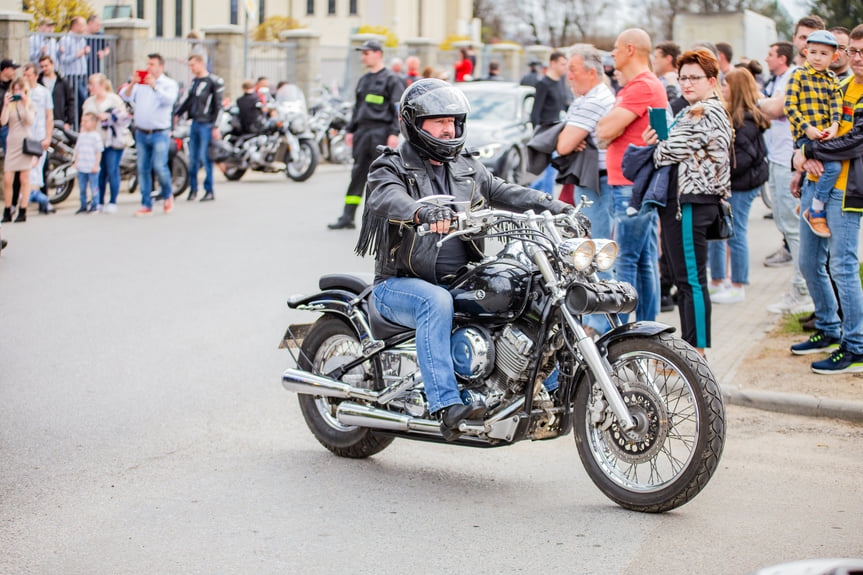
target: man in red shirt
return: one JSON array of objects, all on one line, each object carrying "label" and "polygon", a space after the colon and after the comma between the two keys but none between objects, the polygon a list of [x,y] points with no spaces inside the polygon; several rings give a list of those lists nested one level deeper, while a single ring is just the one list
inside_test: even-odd
[{"label": "man in red shirt", "polygon": [[655,319],[659,306],[658,243],[658,218],[655,211],[630,217],[626,212],[632,193],[632,183],[622,175],[622,161],[624,153],[629,144],[645,146],[642,136],[649,124],[648,108],[666,108],[668,103],[665,89],[659,80],[650,70],[651,41],[649,35],[641,29],[628,29],[621,33],[612,52],[616,69],[627,83],[617,95],[616,104],[606,116],[599,120],[596,129],[599,147],[607,148],[606,159],[608,182],[613,191],[615,220],[614,237],[619,246],[619,254],[615,264],[615,275],[618,280],[630,283],[637,289],[639,300],[636,315],[636,321],[651,321]]}]

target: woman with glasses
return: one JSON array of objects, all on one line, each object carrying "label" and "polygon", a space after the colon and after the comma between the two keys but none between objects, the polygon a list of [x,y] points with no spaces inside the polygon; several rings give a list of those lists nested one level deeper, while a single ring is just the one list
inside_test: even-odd
[{"label": "woman with glasses", "polygon": [[708,253],[707,230],[718,218],[720,201],[730,196],[730,157],[732,130],[728,115],[717,91],[719,69],[717,60],[709,50],[700,49],[684,53],[678,60],[679,82],[682,94],[689,105],[678,114],[668,131],[668,138],[660,141],[651,127],[642,135],[647,145],[655,145],[653,158],[656,166],[676,165],[669,188],[667,205],[659,210],[662,248],[669,256],[674,282],[678,290],[678,304],[683,338],[702,353],[711,343],[711,308],[707,278]]},{"label": "woman with glasses", "polygon": [[[766,160],[768,152],[762,135],[770,126],[770,122],[756,106],[759,95],[757,83],[747,68],[734,68],[725,75],[722,85],[722,92],[734,129],[730,203],[734,219],[734,236],[726,241],[715,241],[710,243],[709,252],[711,283],[711,302],[716,303],[733,303],[743,301],[745,296],[744,285],[748,284],[749,258],[747,227],[751,205],[769,176],[769,167]],[[730,250],[731,284],[727,283],[726,256],[726,244]]]}]

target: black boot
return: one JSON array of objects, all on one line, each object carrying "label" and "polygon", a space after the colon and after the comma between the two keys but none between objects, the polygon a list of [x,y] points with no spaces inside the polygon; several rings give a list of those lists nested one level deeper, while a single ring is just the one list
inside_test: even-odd
[{"label": "black boot", "polygon": [[194,201],[196,197],[197,193],[197,191],[190,191],[187,198],[187,201]]},{"label": "black boot", "polygon": [[206,191],[204,195],[201,199],[200,201],[204,202],[205,201],[211,201],[215,199],[214,197],[214,193],[211,191]]},{"label": "black boot", "polygon": [[333,230],[344,229],[355,229],[354,217],[358,207],[354,204],[346,204],[343,213],[336,222],[328,224],[328,228]]},{"label": "black boot", "polygon": [[464,405],[457,404],[448,407],[443,410],[441,418],[441,433],[446,441],[452,441],[458,438],[461,434],[458,430],[458,426],[462,421],[472,419],[482,419],[488,409],[483,402],[479,401]]},{"label": "black boot", "polygon": [[7,223],[12,221],[12,208],[10,207],[8,208],[4,208],[2,220],[2,223]]},{"label": "black boot", "polygon": [[21,207],[18,211],[17,216],[14,221],[15,222],[26,222],[26,207],[22,208]]}]

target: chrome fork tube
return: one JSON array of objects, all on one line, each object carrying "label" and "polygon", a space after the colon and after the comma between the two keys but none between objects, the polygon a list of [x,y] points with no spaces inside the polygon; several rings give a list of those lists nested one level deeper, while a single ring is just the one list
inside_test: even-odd
[{"label": "chrome fork tube", "polygon": [[629,411],[619,391],[610,378],[610,364],[601,356],[595,343],[580,324],[567,309],[565,305],[561,305],[560,310],[567,323],[576,335],[577,339],[576,345],[593,374],[612,410],[624,431],[628,431],[635,428],[636,424]]}]

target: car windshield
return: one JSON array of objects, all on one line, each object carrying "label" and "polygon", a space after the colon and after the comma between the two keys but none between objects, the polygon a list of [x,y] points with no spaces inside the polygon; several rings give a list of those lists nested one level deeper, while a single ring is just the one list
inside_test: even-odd
[{"label": "car windshield", "polygon": [[517,101],[512,94],[505,94],[488,92],[468,91],[466,89],[465,93],[471,105],[471,111],[468,117],[470,120],[481,121],[492,121],[509,120],[516,117],[516,107]]}]

